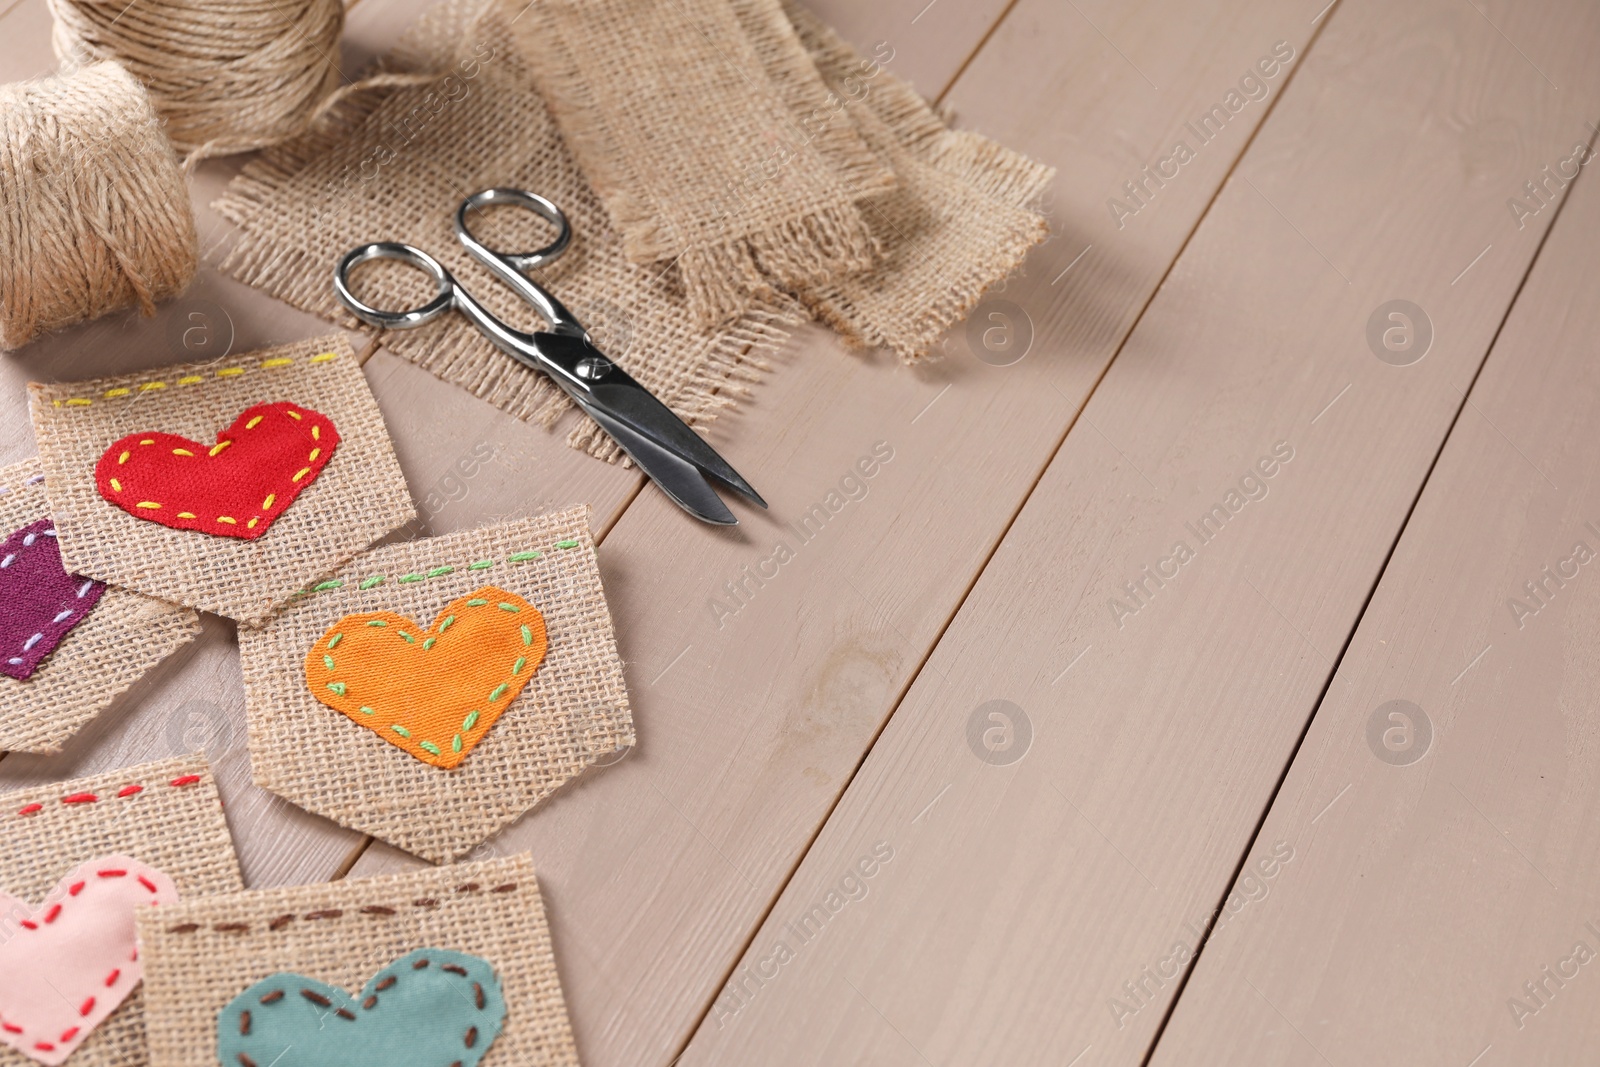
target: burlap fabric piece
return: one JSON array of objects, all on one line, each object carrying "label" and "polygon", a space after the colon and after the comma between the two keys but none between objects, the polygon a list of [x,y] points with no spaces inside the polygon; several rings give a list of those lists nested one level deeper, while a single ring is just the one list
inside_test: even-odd
[{"label": "burlap fabric piece", "polygon": [[[631,712],[587,522],[587,506],[548,515],[374,550],[296,602],[264,629],[241,628],[239,637],[255,783],[304,808],[437,863],[458,859],[593,763],[635,743]],[[447,770],[424,763],[315,699],[308,687],[304,660],[314,643],[346,614],[384,610],[396,612],[427,628],[446,604],[491,584],[525,598],[544,615],[549,648],[531,680],[460,766]],[[510,561],[507,557],[535,552],[537,559]]]},{"label": "burlap fabric piece", "polygon": [[[20,680],[0,675],[0,751],[59,753],[62,744],[149,670],[194,638],[199,632],[199,617],[192,611],[115,587],[108,587],[92,611],[78,623],[29,679]],[[0,469],[0,538],[50,514],[39,459],[33,458]]]},{"label": "burlap fabric piece", "polygon": [[538,4],[502,0],[543,94],[576,158],[607,208],[635,262],[674,262],[684,281],[691,309],[702,322],[717,322],[741,310],[751,296],[818,284],[873,266],[877,247],[856,202],[894,188],[894,173],[864,144],[850,122],[807,122],[829,95],[776,0],[544,0]]},{"label": "burlap fabric piece", "polygon": [[387,963],[417,948],[465,951],[491,963],[507,1000],[506,1024],[481,1061],[483,1067],[575,1067],[579,1063],[555,963],[548,926],[531,859],[525,855],[366,880],[248,892],[187,903],[140,916],[139,932],[145,955],[149,1050],[151,1067],[217,1067],[217,1014],[237,995],[256,982],[281,972],[296,973],[354,992]]},{"label": "burlap fabric piece", "polygon": [[[243,886],[215,784],[205,759],[191,755],[42,787],[0,793],[0,826],[6,845],[0,852],[0,890],[34,905],[42,901],[62,877],[79,864],[108,854],[121,854],[155,866],[171,877],[183,900],[239,891]],[[145,1049],[145,999],[141,985],[86,1040],[67,1061],[67,1067],[142,1067],[148,1062]],[[38,1067],[32,1060],[0,1044],[0,1067]]]},{"label": "burlap fabric piece", "polygon": [[799,296],[815,315],[857,346],[888,346],[909,363],[926,356],[948,329],[975,309],[986,290],[1006,278],[1048,233],[1048,224],[1036,206],[1055,171],[970,131],[952,130],[909,85],[864,59],[814,16],[790,2],[785,8],[819,71],[864,139],[895,170],[900,187],[863,207],[885,251],[879,267],[822,285],[801,287]]},{"label": "burlap fabric piece", "polygon": [[[415,511],[379,409],[344,335],[332,335],[201,364],[78,383],[30,384],[30,407],[63,558],[69,570],[152,596],[224,615],[246,623],[266,621],[291,594],[331,572],[381,536],[415,518]],[[157,429],[209,444],[249,406],[287,400],[329,416],[342,439],[321,473],[259,538],[250,541],[170,528],[134,517],[100,496],[93,470],[105,449],[127,434]]]},{"label": "burlap fabric piece", "polygon": [[[632,262],[532,84],[529,58],[512,46],[504,18],[478,0],[436,7],[385,65],[394,71],[444,70],[437,85],[355,98],[319,133],[268,152],[244,170],[215,207],[239,227],[235,243],[221,269],[304,310],[352,327],[357,322],[337,301],[327,280],[342,254],[359,244],[382,239],[411,241],[442,261],[492,312],[521,329],[538,328],[535,312],[464,252],[451,230],[454,213],[463,196],[496,185],[520,186],[544,195],[565,210],[575,233],[567,254],[533,275],[559,297],[593,333],[599,346],[693,427],[702,428],[745,394],[804,313],[790,297],[756,302],[740,317],[717,329],[701,328],[691,316],[676,273]],[[515,415],[550,427],[572,404],[546,376],[509,360],[458,314],[420,328],[386,333],[385,348]],[[358,293],[375,306],[410,307],[431,295],[416,273],[377,262],[356,275]],[[548,243],[549,229],[523,211],[486,214],[473,224],[480,238],[514,252]],[[584,416],[568,438],[570,445],[609,460],[622,459],[620,448]]]}]

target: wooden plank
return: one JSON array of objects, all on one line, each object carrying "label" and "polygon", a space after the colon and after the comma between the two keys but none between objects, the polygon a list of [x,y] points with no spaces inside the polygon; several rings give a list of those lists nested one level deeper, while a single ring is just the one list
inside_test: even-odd
[{"label": "wooden plank", "polygon": [[1592,431],[1600,390],[1592,340],[1600,330],[1600,278],[1593,269],[1592,235],[1600,224],[1600,182],[1580,176],[1458,422],[1252,850],[1285,843],[1294,855],[1278,877],[1238,887],[1237,912],[1209,941],[1153,1057],[1157,1065],[1305,1063],[1317,1053],[1333,1063],[1559,1064],[1584,1062],[1600,1033],[1600,985],[1586,975],[1600,939],[1593,810],[1600,801],[1600,764],[1593,747],[1593,705],[1600,679],[1593,651],[1600,593],[1590,571],[1600,532],[1600,445]]},{"label": "wooden plank", "polygon": [[[1505,200],[1585,135],[1583,105],[1600,87],[1584,52],[1600,14],[1572,4],[1518,14],[1517,43],[1564,87],[1557,94],[1471,5],[1431,0],[1399,8],[1376,0],[1346,0],[1202,224],[783,893],[681,1060],[687,1064],[1140,1063],[1192,950],[1228,883],[1553,212],[1547,208],[1518,231]],[[755,868],[735,831],[772,835],[780,799],[729,794],[730,770],[707,765],[700,779],[673,782],[677,806],[696,815],[718,802],[738,813],[699,824],[747,878]],[[1396,296],[1420,302],[1435,325],[1431,351],[1408,367],[1381,361],[1363,338],[1371,313]],[[1008,19],[957,88],[1019,67],[1064,111],[1054,78],[1026,60],[1036,21]],[[937,527],[915,549],[920,560],[950,533]],[[870,582],[871,556],[840,564]],[[741,735],[744,759],[762,753]]]},{"label": "wooden plank", "polygon": [[[1174,3],[1146,3],[1128,21],[1150,41],[1144,60],[1164,74],[1158,91],[1090,32],[1073,9],[1041,2],[1020,5],[1001,29],[1008,45],[986,63],[987,48],[949,96],[969,124],[1063,168],[1054,200],[1059,232],[1003,294],[1032,317],[1034,351],[1010,367],[985,364],[958,337],[946,362],[907,373],[880,356],[848,357],[821,333],[808,333],[752,405],[717,429],[753,459],[745,470],[774,504],[771,516],[751,516],[739,531],[684,531],[681,518],[647,491],[630,508],[600,552],[641,732],[639,750],[620,764],[585,778],[542,811],[492,842],[487,851],[531,850],[540,871],[580,1047],[588,1064],[666,1063],[677,1052],[1020,504],[1073,416],[1148,299],[1264,111],[1259,100],[1121,231],[1106,208],[1106,194],[1170,149],[1172,136],[1203,101],[1214,100],[1285,34],[1298,50],[1312,30],[1294,2],[1239,2],[1195,26]],[[369,876],[414,862],[375,847],[350,872]],[[820,502],[827,516],[801,538],[792,529]],[[1113,12],[1089,7],[1109,27]]]}]

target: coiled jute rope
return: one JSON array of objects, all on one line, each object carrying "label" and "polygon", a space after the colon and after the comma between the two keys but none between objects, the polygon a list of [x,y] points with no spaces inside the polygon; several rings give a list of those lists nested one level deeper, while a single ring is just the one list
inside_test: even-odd
[{"label": "coiled jute rope", "polygon": [[135,0],[47,0],[55,20],[52,44],[64,67],[114,58],[148,88],[152,104],[167,123],[167,134],[176,148],[193,158],[247,151],[276,144],[304,130],[322,110],[342,78],[336,66],[344,17],[342,0]]},{"label": "coiled jute rope", "polygon": [[195,222],[186,183],[144,88],[116,63],[99,63],[41,81],[0,86],[0,348],[16,348],[40,333],[134,305],[152,314],[155,302],[181,292],[195,274],[198,256]]}]

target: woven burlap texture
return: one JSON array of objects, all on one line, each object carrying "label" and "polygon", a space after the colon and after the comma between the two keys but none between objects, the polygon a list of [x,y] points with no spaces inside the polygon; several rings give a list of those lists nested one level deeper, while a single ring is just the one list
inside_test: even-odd
[{"label": "woven burlap texture", "polygon": [[[265,629],[241,628],[239,636],[254,781],[297,805],[437,863],[458,859],[596,761],[634,743],[632,717],[584,506],[535,518],[382,548],[359,557],[322,589],[299,598]],[[449,771],[422,762],[314,698],[307,685],[305,659],[313,644],[346,614],[392,610],[428,627],[445,604],[490,584],[522,596],[544,615],[549,650],[531,680],[460,766]],[[538,552],[538,559],[510,562],[509,555]]]},{"label": "woven burlap texture", "polygon": [[[378,407],[345,336],[332,335],[232,357],[204,365],[171,367],[141,374],[76,383],[30,385],[31,412],[63,558],[69,570],[152,596],[251,623],[264,622],[295,592],[332,572],[381,536],[413,519],[416,513]],[[124,435],[157,429],[209,444],[248,406],[287,400],[328,415],[341,437],[336,452],[315,480],[260,538],[250,541],[170,528],[134,517],[102,498],[95,486],[94,469],[104,450]]]},{"label": "woven burlap texture", "polygon": [[417,948],[445,949],[478,955],[493,967],[508,1005],[505,1026],[482,1060],[482,1067],[576,1067],[578,1060],[550,940],[550,934],[531,859],[526,855],[366,880],[246,892],[184,904],[140,915],[139,931],[144,953],[151,1067],[217,1067],[217,1014],[236,996],[256,982],[281,972],[295,973],[354,992],[387,963]]},{"label": "woven burlap texture", "polygon": [[[373,240],[408,240],[438,258],[493,313],[523,330],[540,327],[534,311],[467,254],[455,238],[451,223],[461,198],[484,187],[513,185],[539,192],[561,207],[573,225],[573,243],[563,258],[531,274],[552,290],[593,333],[598,344],[691,426],[703,427],[743,396],[804,314],[790,297],[757,302],[739,318],[717,329],[702,328],[691,318],[676,273],[630,261],[601,204],[565,146],[530,77],[530,58],[511,45],[502,17],[479,0],[443,4],[410,33],[402,50],[387,60],[388,70],[445,70],[436,86],[354,98],[319,133],[266,153],[242,172],[215,207],[239,228],[222,270],[314,314],[351,327],[357,322],[337,301],[328,279],[345,251]],[[459,315],[449,315],[425,327],[384,334],[385,348],[519,417],[550,427],[572,404],[548,377],[510,360]],[[356,275],[357,294],[380,308],[412,306],[431,294],[415,273],[377,262]],[[490,245],[513,251],[547,244],[550,230],[527,212],[487,212],[473,227]],[[567,438],[572,446],[613,461],[623,457],[619,447],[585,416]]]},{"label": "woven burlap texture", "polygon": [[[27,681],[0,676],[0,751],[59,753],[62,744],[153,667],[194,638],[199,632],[199,618],[193,611],[109,586],[91,612],[79,622]],[[37,457],[0,469],[0,537],[50,514]]]},{"label": "woven burlap texture", "polygon": [[900,187],[863,208],[885,251],[879,267],[828,284],[802,287],[799,296],[812,312],[857,346],[888,346],[909,363],[926,356],[954,323],[963,319],[977,306],[986,290],[1005,279],[1048,234],[1048,224],[1036,207],[1055,171],[969,131],[951,130],[911,86],[883,70],[867,79],[860,56],[811,13],[790,3],[786,10],[822,76],[868,144],[895,170]]},{"label": "woven burlap texture", "polygon": [[849,122],[804,123],[805,117],[823,107],[828,93],[776,0],[548,0],[533,4],[501,0],[501,5],[560,129],[636,262],[674,264],[683,279],[691,311],[701,322],[716,323],[737,314],[751,298],[818,284],[873,266],[877,246],[856,202],[894,188],[894,174],[865,144]]},{"label": "woven burlap texture", "polygon": [[[41,902],[63,876],[79,864],[108,854],[121,854],[156,867],[172,878],[183,899],[238,892],[243,886],[215,783],[203,757],[190,755],[66,782],[0,793],[0,830],[6,843],[0,850],[0,890],[35,905]],[[145,1000],[141,986],[67,1059],[67,1067],[143,1067],[148,1062],[145,1047]],[[0,1067],[38,1067],[32,1060],[0,1044]],[[201,780],[178,788],[169,783],[196,774]],[[93,802],[64,803],[62,797],[96,796]],[[117,796],[130,784],[144,787],[130,796]],[[18,813],[37,804],[40,808],[27,816]]]}]

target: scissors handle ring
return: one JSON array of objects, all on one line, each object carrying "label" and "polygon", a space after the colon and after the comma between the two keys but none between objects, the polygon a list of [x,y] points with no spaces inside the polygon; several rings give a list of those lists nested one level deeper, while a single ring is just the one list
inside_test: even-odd
[{"label": "scissors handle ring", "polygon": [[[572,235],[572,228],[563,211],[551,201],[537,194],[517,188],[498,187],[481,191],[463,200],[456,213],[455,228],[458,237],[469,249],[501,259],[520,270],[530,270],[558,257],[568,248]],[[531,252],[517,253],[502,253],[489,249],[470,232],[467,221],[469,212],[491,205],[513,205],[531,210],[557,227],[559,232],[549,245]]]},{"label": "scissors handle ring", "polygon": [[[454,305],[454,279],[439,262],[422,250],[408,244],[393,242],[374,242],[357,247],[345,255],[336,268],[334,282],[337,295],[349,310],[366,323],[375,327],[400,329],[419,326],[450,310]],[[349,274],[356,267],[373,259],[386,259],[402,261],[423,271],[436,280],[437,294],[426,303],[410,310],[390,311],[371,307],[353,294],[349,284]]]}]

